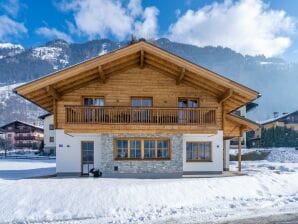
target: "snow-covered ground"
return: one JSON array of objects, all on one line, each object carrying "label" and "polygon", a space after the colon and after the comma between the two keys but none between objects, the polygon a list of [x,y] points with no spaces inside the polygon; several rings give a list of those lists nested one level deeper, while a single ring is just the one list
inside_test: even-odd
[{"label": "snow-covered ground", "polygon": [[[56,170],[56,165],[55,160],[41,160],[17,159],[0,159],[0,181],[1,183],[1,179],[6,180],[8,179],[13,180],[28,178],[32,177],[36,177],[55,174]],[[1,203],[0,201],[0,205],[1,207]],[[0,216],[1,218],[1,213]]]},{"label": "snow-covered ground", "polygon": [[[274,161],[245,161],[243,165],[245,176],[208,178],[160,179],[151,180],[147,179],[64,178],[8,180],[0,175],[0,204],[2,212],[0,212],[0,222],[47,222],[70,223],[195,223],[218,222],[251,217],[285,213],[298,213],[298,163],[290,162],[279,162],[280,157],[276,156]],[[30,169],[36,167],[53,167],[53,163],[45,161],[43,166],[39,160],[36,163],[21,165],[16,161],[0,161],[0,169]],[[231,169],[236,169],[236,162],[231,162]]]}]

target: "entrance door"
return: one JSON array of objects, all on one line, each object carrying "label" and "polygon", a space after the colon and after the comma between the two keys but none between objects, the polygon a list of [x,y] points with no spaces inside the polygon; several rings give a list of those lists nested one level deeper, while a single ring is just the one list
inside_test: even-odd
[{"label": "entrance door", "polygon": [[94,142],[90,141],[85,141],[81,143],[82,147],[82,156],[81,154],[82,162],[82,175],[89,175],[90,170],[93,168],[94,168]]}]

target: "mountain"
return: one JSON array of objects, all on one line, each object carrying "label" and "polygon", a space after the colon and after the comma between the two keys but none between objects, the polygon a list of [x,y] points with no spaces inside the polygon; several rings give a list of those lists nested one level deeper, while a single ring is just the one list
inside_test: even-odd
[{"label": "mountain", "polygon": [[[269,118],[273,111],[285,112],[289,112],[298,108],[298,103],[297,99],[298,90],[296,86],[298,83],[298,64],[288,63],[282,59],[278,58],[267,58],[263,56],[251,56],[239,54],[229,48],[217,47],[199,47],[192,45],[178,43],[162,38],[152,42],[158,46],[177,55],[250,87],[260,92],[263,96],[258,100],[259,107],[250,113],[250,117],[256,120],[260,120]],[[84,43],[76,43],[70,44],[63,40],[57,39],[40,46],[24,49],[21,45],[5,44],[0,44],[0,83],[2,86],[0,90],[0,125],[16,118],[31,122],[36,122],[37,115],[44,112],[34,105],[29,103],[12,93],[6,93],[11,90],[13,84],[26,82],[67,67],[125,46],[127,42],[117,42],[107,39],[95,40]]]}]

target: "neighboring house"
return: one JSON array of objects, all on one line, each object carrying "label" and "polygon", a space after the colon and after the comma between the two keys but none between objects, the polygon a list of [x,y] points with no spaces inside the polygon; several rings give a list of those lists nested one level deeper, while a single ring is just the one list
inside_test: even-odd
[{"label": "neighboring house", "polygon": [[87,175],[93,167],[100,169],[104,177],[181,177],[188,174],[221,173],[228,163],[228,151],[225,146],[225,141],[235,137],[241,137],[244,131],[258,128],[257,124],[239,116],[230,113],[258,97],[259,93],[242,85],[172,54],[145,41],[140,41],[126,47],[81,63],[28,83],[18,87],[14,91],[54,115],[54,123],[56,135],[56,170],[59,175]]},{"label": "neighboring house", "polygon": [[38,117],[42,120],[44,121],[44,152],[50,154],[56,154],[56,148],[55,135],[55,131],[54,126],[53,115],[50,113],[48,113]]},{"label": "neighboring house", "polygon": [[1,128],[0,129],[0,137],[1,139],[5,139],[5,130]]},{"label": "neighboring house", "polygon": [[273,127],[285,127],[290,128],[296,131],[298,131],[298,111],[293,111],[295,112],[288,113],[284,113],[280,116],[277,111],[273,113],[273,118],[260,122],[260,127],[254,131],[250,131],[249,135],[252,136],[249,138],[250,144],[254,147],[259,147],[261,138],[262,128],[267,129],[269,129]]},{"label": "neighboring house", "polygon": [[43,138],[43,129],[40,127],[23,122],[19,121],[14,121],[12,122],[7,124],[1,127],[1,128],[5,130],[5,139],[11,144],[13,148],[22,149],[38,149],[39,146]]}]

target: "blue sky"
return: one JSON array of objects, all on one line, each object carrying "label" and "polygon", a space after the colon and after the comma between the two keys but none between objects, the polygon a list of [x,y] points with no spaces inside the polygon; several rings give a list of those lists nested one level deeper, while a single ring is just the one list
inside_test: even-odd
[{"label": "blue sky", "polygon": [[283,57],[292,61],[297,61],[298,53],[297,23],[298,19],[298,0],[292,0],[217,0],[162,0],[83,0],[65,0],[61,1],[51,0],[0,0],[0,42],[6,42],[19,43],[26,47],[39,45],[56,38],[62,38],[72,42],[84,42],[91,39],[108,38],[115,40],[127,40],[132,33],[139,37],[152,38],[166,37],[172,40],[202,46],[211,45],[229,47],[240,53],[254,55],[262,54],[269,56]]}]

